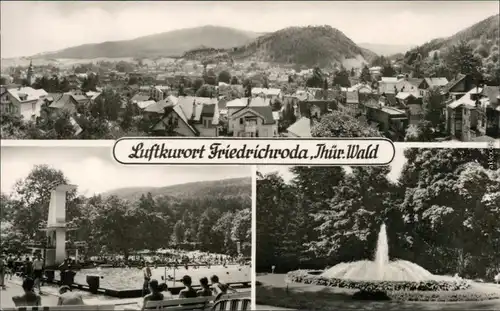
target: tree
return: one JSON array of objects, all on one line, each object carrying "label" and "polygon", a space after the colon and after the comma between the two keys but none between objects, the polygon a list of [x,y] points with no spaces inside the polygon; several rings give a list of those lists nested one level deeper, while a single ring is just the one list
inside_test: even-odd
[{"label": "tree", "polygon": [[237,77],[235,76],[234,75],[231,79],[231,83],[229,84],[234,85],[238,85],[239,83],[239,81]]},{"label": "tree", "polygon": [[220,72],[218,76],[218,81],[221,82],[225,83],[230,84],[231,80],[231,74],[227,71],[224,70]]},{"label": "tree", "polygon": [[405,223],[414,257],[410,259],[439,273],[457,272],[461,275],[465,274],[473,278],[493,274],[491,257],[498,256],[499,229],[491,220],[500,218],[497,208],[490,210],[492,204],[497,204],[499,184],[498,172],[488,169],[487,151],[479,149],[434,149],[417,148],[404,151],[407,159],[399,181],[406,190],[400,209]]},{"label": "tree", "polygon": [[[64,175],[62,171],[51,168],[46,165],[36,165],[30,172],[27,177],[15,183],[11,204],[15,206],[12,210],[12,224],[22,235],[26,239],[32,239],[39,242],[43,240],[44,234],[39,230],[39,226],[43,225],[48,220],[48,213],[51,191],[55,185],[69,183],[68,179]],[[74,201],[76,190],[68,192],[67,199],[68,221],[70,221],[72,213],[76,211],[76,207]]]},{"label": "tree", "polygon": [[98,243],[98,245],[103,246],[109,251],[123,255],[126,261],[132,249],[144,249],[144,244],[140,243],[145,240],[140,235],[143,231],[136,230],[140,224],[141,218],[137,216],[139,210],[131,208],[128,202],[120,199],[114,195],[105,199],[101,202],[96,202],[94,209],[100,211],[94,221],[95,235],[94,241]]},{"label": "tree", "polygon": [[480,71],[481,61],[473,53],[472,47],[465,42],[466,41],[462,41],[457,45],[453,46],[449,52],[446,61],[448,66],[454,74],[462,73],[463,74],[469,74],[478,75]]},{"label": "tree", "polygon": [[319,67],[315,67],[313,70],[313,74],[306,82],[306,86],[311,87],[315,87],[320,88],[324,87],[324,75],[322,71]]},{"label": "tree", "polygon": [[334,85],[338,85],[342,87],[350,87],[351,85],[349,78],[349,74],[346,69],[342,66],[338,72],[337,71],[334,77],[333,82]]},{"label": "tree", "polygon": [[183,243],[185,240],[185,225],[182,220],[179,220],[175,223],[174,228],[174,239],[176,243]]},{"label": "tree", "polygon": [[196,93],[196,96],[199,97],[206,97],[210,98],[215,97],[216,93],[215,87],[213,85],[205,84],[201,87],[200,87]]},{"label": "tree", "polygon": [[212,69],[211,69],[204,73],[203,78],[205,84],[214,85],[214,86],[217,85],[217,77],[215,73]]},{"label": "tree", "polygon": [[238,242],[236,241],[247,242],[251,242],[251,220],[252,216],[251,209],[243,209],[234,214],[233,226],[231,230],[231,236],[233,241]]},{"label": "tree", "polygon": [[434,141],[434,130],[430,121],[422,120],[417,125],[412,124],[407,128],[406,133],[404,140],[406,142],[430,142]]},{"label": "tree", "polygon": [[196,92],[203,86],[204,82],[204,80],[199,78],[195,80],[193,84],[193,90]]},{"label": "tree", "polygon": [[321,117],[320,121],[315,123],[311,128],[312,136],[315,137],[380,137],[381,135],[378,130],[371,127],[367,124],[354,118],[346,112],[340,110],[336,110]]},{"label": "tree", "polygon": [[356,74],[354,68],[351,68],[350,75],[351,77],[355,77]]},{"label": "tree", "polygon": [[113,121],[117,121],[122,105],[122,99],[118,93],[109,89],[105,89],[96,99],[90,106],[90,111],[91,115],[95,118],[103,118],[107,120]]},{"label": "tree", "polygon": [[66,112],[63,112],[56,120],[54,124],[54,129],[56,133],[57,137],[57,139],[69,139],[74,138],[75,134],[75,129],[70,120],[71,118],[70,114]]},{"label": "tree", "polygon": [[127,102],[125,106],[125,110],[121,119],[120,124],[121,128],[126,131],[130,129],[131,128],[133,123],[133,119],[136,114],[135,113],[135,108],[133,103],[131,102]]},{"label": "tree", "polygon": [[391,200],[391,190],[393,186],[386,176],[391,170],[387,167],[356,167],[330,193],[330,198],[326,200],[328,207],[312,213],[318,224],[317,230],[319,234],[317,239],[311,242],[311,249],[317,256],[330,257],[331,263],[366,259],[371,257],[379,228],[381,224],[387,221],[386,216],[389,208],[395,208],[389,204]]},{"label": "tree", "polygon": [[424,112],[424,119],[430,122],[431,126],[436,129],[444,130],[445,117],[443,113],[443,109],[445,108],[444,97],[440,89],[438,88],[430,88],[424,98],[423,102],[424,102],[423,108]]},{"label": "tree", "polygon": [[361,73],[360,78],[361,81],[366,83],[370,83],[372,80],[371,74],[369,68],[365,65],[362,69]]},{"label": "tree", "polygon": [[389,64],[388,64],[383,67],[381,72],[382,76],[387,77],[394,77],[396,74],[396,72],[394,68]]}]

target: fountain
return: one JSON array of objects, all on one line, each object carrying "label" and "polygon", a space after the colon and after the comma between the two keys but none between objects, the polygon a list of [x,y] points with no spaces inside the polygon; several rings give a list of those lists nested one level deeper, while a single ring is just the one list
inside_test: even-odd
[{"label": "fountain", "polygon": [[433,280],[443,280],[444,277],[434,275],[417,264],[404,260],[398,260],[390,261],[389,258],[388,237],[387,239],[386,225],[382,224],[378,237],[374,260],[365,260],[347,263],[341,263],[323,272],[320,276],[331,278],[370,281],[398,281],[417,282]]},{"label": "fountain", "polygon": [[[338,264],[325,270],[298,270],[288,272],[285,278],[285,282],[310,284],[357,291],[351,297],[356,300],[374,300],[381,301],[386,300],[409,301],[481,301],[495,299],[500,299],[500,292],[497,287],[481,284],[462,278],[433,274],[415,263],[404,260],[390,260],[389,255],[388,239],[385,225],[383,224],[380,229],[378,236],[374,259]],[[325,300],[330,299],[326,296]]]}]

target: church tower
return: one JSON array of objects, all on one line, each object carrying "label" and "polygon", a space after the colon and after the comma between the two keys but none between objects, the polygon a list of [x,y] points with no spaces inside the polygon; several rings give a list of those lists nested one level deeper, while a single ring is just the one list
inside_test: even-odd
[{"label": "church tower", "polygon": [[29,85],[31,86],[34,82],[34,72],[32,62],[32,60],[30,60],[30,64],[28,68],[27,75],[27,80]]}]

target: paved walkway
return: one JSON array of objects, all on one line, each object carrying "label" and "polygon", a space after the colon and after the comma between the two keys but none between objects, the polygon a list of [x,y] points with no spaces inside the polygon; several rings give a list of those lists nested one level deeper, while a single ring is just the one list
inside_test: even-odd
[{"label": "paved walkway", "polygon": [[[391,301],[387,302],[373,301],[364,301],[352,300],[353,290],[348,290],[308,284],[292,283],[286,284],[284,274],[269,274],[256,277],[258,282],[263,285],[256,287],[256,303],[265,304],[276,304],[285,307],[303,310],[380,310],[388,311],[393,310],[483,310],[500,310],[500,299],[481,301],[449,302],[401,302]],[[500,286],[492,284],[481,284],[481,286],[493,291],[500,290]],[[269,310],[273,310],[271,306]]]},{"label": "paved walkway", "polygon": [[256,310],[260,310],[277,311],[282,311],[286,310],[297,311],[294,309],[290,309],[278,307],[270,306],[260,305],[256,305]]},{"label": "paved walkway", "polygon": [[[84,298],[85,305],[115,305],[117,306],[116,310],[121,310],[127,305],[136,305],[142,298],[122,299],[118,299],[99,295],[95,295],[82,291],[75,290],[73,291],[81,293]],[[0,307],[6,307],[10,308],[15,306],[12,300],[12,297],[22,295],[23,291],[21,287],[21,280],[18,278],[13,278],[13,280],[6,280],[6,290],[0,290]],[[41,297],[43,306],[53,306],[57,305],[58,299],[58,287],[50,286],[42,286],[42,293]]]}]

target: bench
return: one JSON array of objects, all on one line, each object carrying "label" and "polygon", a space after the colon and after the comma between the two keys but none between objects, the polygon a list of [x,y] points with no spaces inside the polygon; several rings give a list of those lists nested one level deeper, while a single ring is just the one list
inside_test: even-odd
[{"label": "bench", "polygon": [[[166,299],[161,301],[148,301],[145,310],[166,310],[170,311],[191,310],[200,310],[209,309],[212,307],[215,297],[211,296],[207,297],[185,298]],[[249,291],[247,292],[241,292],[223,295],[218,299],[222,300],[241,299],[245,298],[249,299],[250,293]],[[140,310],[140,306],[125,306],[123,310]]]},{"label": "bench", "polygon": [[215,303],[213,307],[212,306],[212,311],[246,311],[250,309],[251,301],[249,298],[244,298],[242,299],[231,299],[221,300]]},{"label": "bench", "polygon": [[60,306],[23,306],[11,308],[1,308],[0,310],[5,311],[111,311],[115,310],[115,306],[113,305],[67,305],[67,306],[64,305]]},{"label": "bench", "polygon": [[[166,310],[170,311],[187,310],[203,310],[210,306],[210,304],[214,297],[198,297],[194,298],[184,298],[168,299],[160,301],[148,301],[144,309],[147,310]],[[125,310],[129,310],[127,307]]]},{"label": "bench", "polygon": [[219,299],[217,300],[226,300],[235,299],[250,298],[251,294],[250,290],[245,292],[240,292],[227,294],[221,295]]}]

